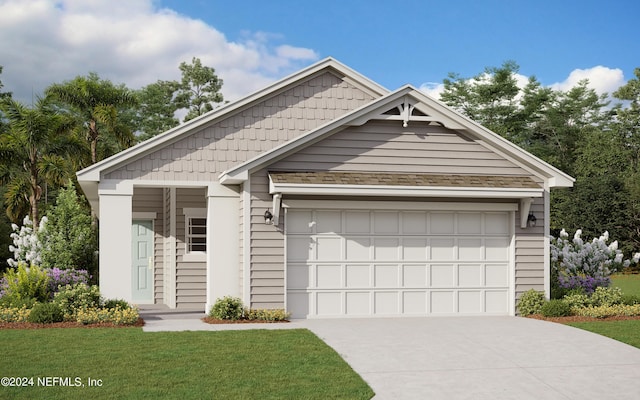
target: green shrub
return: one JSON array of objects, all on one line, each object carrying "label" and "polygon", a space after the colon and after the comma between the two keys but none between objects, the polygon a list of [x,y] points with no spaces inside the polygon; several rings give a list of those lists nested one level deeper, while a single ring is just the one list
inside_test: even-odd
[{"label": "green shrub", "polygon": [[560,299],[552,299],[542,305],[540,312],[544,317],[560,317],[567,316],[571,315],[572,311],[571,306],[564,301]]},{"label": "green shrub", "polygon": [[590,297],[585,294],[577,293],[574,292],[566,295],[562,300],[564,302],[571,308],[569,309],[578,308],[582,308],[591,305],[591,301]]},{"label": "green shrub", "polygon": [[518,303],[518,309],[521,315],[524,316],[540,313],[541,308],[545,301],[544,293],[537,291],[533,289],[530,289],[522,295]]},{"label": "green shrub", "polygon": [[49,323],[62,322],[64,319],[64,314],[60,307],[54,303],[48,302],[46,303],[39,303],[34,306],[31,311],[27,319],[28,322],[37,323]]},{"label": "green shrub", "polygon": [[633,305],[617,304],[616,305],[606,306],[591,306],[573,310],[575,315],[587,317],[602,318],[617,316],[636,316],[640,315],[640,304]]},{"label": "green shrub", "polygon": [[622,297],[622,290],[617,287],[597,287],[594,292],[591,296],[591,305],[598,307],[599,306],[609,306],[621,303]]},{"label": "green shrub", "polygon": [[104,302],[103,308],[106,309],[113,309],[118,308],[122,310],[126,310],[131,308],[131,306],[127,301],[120,299],[109,299]]},{"label": "green shrub", "polygon": [[12,296],[5,296],[0,299],[0,307],[9,308],[20,308],[24,307],[30,310],[38,301],[34,298],[19,298]]},{"label": "green shrub", "polygon": [[76,321],[82,324],[111,323],[118,325],[133,325],[139,318],[138,309],[131,307],[124,309],[117,306],[116,307],[107,309],[105,308],[86,308],[77,310],[76,317]]},{"label": "green shrub", "polygon": [[217,300],[210,311],[209,316],[216,319],[229,320],[238,320],[243,318],[244,314],[244,307],[241,299],[234,297],[230,296],[226,296],[222,298]]},{"label": "green shrub", "polygon": [[620,304],[629,305],[633,305],[640,304],[640,295],[627,294],[623,294],[621,298]]},{"label": "green shrub", "polygon": [[247,312],[246,318],[249,320],[274,321],[287,321],[291,314],[287,312],[283,309],[252,309]]},{"label": "green shrub", "polygon": [[82,310],[92,308],[102,308],[102,298],[101,298],[98,286],[89,286],[83,283],[79,283],[74,285],[67,285],[55,294],[53,302],[57,304],[62,310],[66,320],[75,320],[78,310]]},{"label": "green shrub", "polygon": [[4,279],[6,286],[3,297],[9,298],[7,301],[18,301],[28,299],[36,299],[37,301],[44,302],[48,300],[48,282],[49,278],[47,272],[41,268],[35,265],[28,267],[23,263],[19,263],[16,269],[10,268],[5,272]]},{"label": "green shrub", "polygon": [[0,322],[27,322],[31,309],[24,306],[21,307],[0,307]]}]

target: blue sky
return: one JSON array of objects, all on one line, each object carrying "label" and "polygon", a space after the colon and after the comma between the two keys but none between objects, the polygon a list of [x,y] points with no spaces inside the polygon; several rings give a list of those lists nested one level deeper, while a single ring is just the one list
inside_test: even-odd
[{"label": "blue sky", "polygon": [[102,77],[135,89],[158,80],[179,79],[178,63],[199,57],[205,65],[212,66],[224,81],[223,92],[227,100],[234,100],[330,55],[392,91],[408,82],[437,97],[439,83],[452,71],[468,78],[481,73],[485,67],[500,66],[505,60],[514,60],[520,65],[521,83],[533,74],[545,85],[566,91],[580,79],[589,78],[597,92],[612,92],[633,76],[633,69],[640,66],[640,30],[637,19],[640,14],[640,3],[636,0],[555,0],[416,1],[344,0],[260,0],[231,1],[177,0],[0,0],[0,63],[4,68],[0,80],[16,99],[28,102],[47,86],[93,72]]}]

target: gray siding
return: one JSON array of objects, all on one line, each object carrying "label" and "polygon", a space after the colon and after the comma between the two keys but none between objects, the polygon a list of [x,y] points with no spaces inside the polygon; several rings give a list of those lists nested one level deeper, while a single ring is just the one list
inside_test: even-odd
[{"label": "gray siding", "polygon": [[176,250],[177,263],[176,268],[176,304],[178,308],[185,307],[203,307],[206,301],[206,261],[198,262],[187,262],[182,259],[185,253],[185,218],[183,208],[206,208],[206,189],[202,188],[196,189],[192,189],[178,188],[176,195],[177,199],[176,228],[177,245]]},{"label": "gray siding", "polygon": [[524,229],[520,228],[520,214],[516,211],[515,250],[515,295],[517,300],[525,292],[530,289],[534,289],[538,291],[544,291],[545,259],[545,235],[544,228],[545,224],[544,211],[544,198],[537,198],[531,206],[531,212],[533,212],[537,219],[535,228],[528,228]]},{"label": "gray siding", "polygon": [[280,161],[271,166],[270,170],[313,171],[341,171],[394,172],[444,174],[524,175],[530,175],[526,171],[478,143],[468,139],[458,132],[434,125],[428,125],[424,123],[411,122],[407,128],[403,128],[401,121],[371,121],[362,126],[347,128]]},{"label": "gray siding", "polygon": [[207,127],[203,128],[184,138],[116,170],[103,174],[105,179],[180,180],[185,181],[216,181],[220,173],[263,152],[313,129],[371,101],[373,97],[337,76],[329,72],[325,72],[311,77],[297,86],[266,99],[253,107],[238,111],[236,114]]},{"label": "gray siding", "polygon": [[163,197],[161,188],[135,188],[132,203],[132,212],[156,212],[156,218],[154,221],[154,302],[162,305],[164,296],[163,289],[163,273],[165,244],[163,239],[164,219]]},{"label": "gray siding", "polygon": [[279,228],[264,223],[264,211],[272,207],[271,196],[268,192],[268,177],[267,172],[263,170],[251,175],[251,209],[250,278],[251,292],[250,299],[252,308],[284,308],[285,278],[284,262],[285,264],[284,249],[283,218]]}]

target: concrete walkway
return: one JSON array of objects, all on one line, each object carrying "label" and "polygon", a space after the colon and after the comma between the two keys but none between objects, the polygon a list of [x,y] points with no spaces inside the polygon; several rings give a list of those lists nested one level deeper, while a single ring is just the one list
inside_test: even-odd
[{"label": "concrete walkway", "polygon": [[203,314],[198,312],[182,314],[143,313],[146,323],[143,331],[278,329],[306,328],[310,330],[336,350],[376,393],[375,399],[572,399],[580,400],[599,399],[636,400],[640,398],[640,349],[594,334],[559,324],[517,317],[443,317],[421,318],[296,320],[286,324],[249,324],[209,325],[198,320]]}]

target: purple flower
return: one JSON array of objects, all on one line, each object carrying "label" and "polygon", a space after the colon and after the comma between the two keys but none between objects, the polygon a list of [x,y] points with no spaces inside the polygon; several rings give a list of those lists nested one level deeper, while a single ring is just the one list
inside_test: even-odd
[{"label": "purple flower", "polygon": [[597,287],[607,287],[610,285],[611,281],[609,277],[576,276],[564,276],[560,275],[558,278],[558,282],[560,287],[566,289],[576,289],[583,288],[586,294],[590,294],[594,292]]},{"label": "purple flower", "polygon": [[90,276],[87,270],[60,269],[56,267],[46,270],[49,277],[48,288],[51,295],[53,298],[54,293],[58,292],[60,286],[64,287],[66,285],[74,285],[80,283],[88,284]]}]

